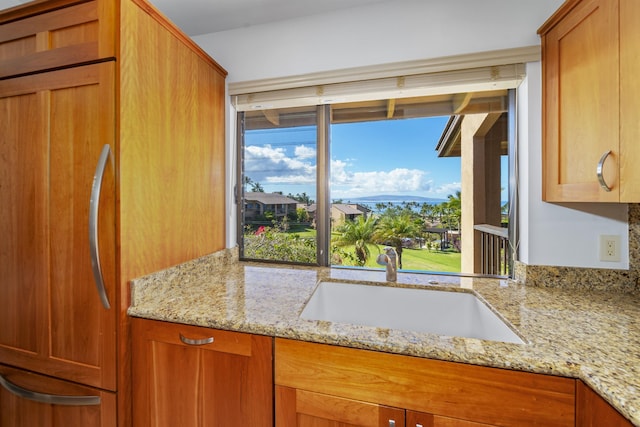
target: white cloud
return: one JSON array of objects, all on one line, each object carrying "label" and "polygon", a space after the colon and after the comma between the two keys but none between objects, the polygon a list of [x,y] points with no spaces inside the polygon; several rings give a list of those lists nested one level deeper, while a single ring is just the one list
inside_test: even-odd
[{"label": "white cloud", "polygon": [[427,173],[422,170],[399,168],[394,169],[390,171],[381,171],[359,172],[351,173],[346,170],[347,164],[341,161],[333,161],[331,167],[331,176],[332,196],[341,197],[354,197],[365,196],[375,194],[396,194],[418,192],[427,192],[431,190],[432,186],[432,181],[427,178]]},{"label": "white cloud", "polygon": [[316,150],[315,148],[303,145],[300,145],[295,147],[295,157],[301,160],[304,159],[315,159],[316,155]]},{"label": "white cloud", "polygon": [[[331,160],[331,198],[344,198],[368,196],[378,194],[418,194],[443,198],[461,189],[459,181],[436,186],[430,176],[428,171],[416,169],[398,168],[387,171],[376,171],[354,172],[348,170],[353,166],[350,161],[340,160]],[[293,148],[277,147],[267,144],[260,146],[246,146],[245,151],[245,173],[254,181],[262,184],[313,185],[316,179],[315,148],[303,145],[298,145]]]},{"label": "white cloud", "polygon": [[245,149],[245,161],[244,159],[245,174],[254,181],[262,183],[266,182],[273,183],[311,183],[315,182],[315,172],[316,168],[314,164],[307,160],[311,149],[307,149],[303,146],[296,147],[295,151],[299,152],[303,155],[299,157],[294,157],[288,156],[285,148],[280,147],[274,148],[269,144],[261,146],[247,146]]},{"label": "white cloud", "polygon": [[461,183],[459,182],[451,182],[453,183],[449,183],[441,185],[438,188],[434,189],[434,193],[444,198],[449,195],[454,195],[456,192],[461,190]]}]

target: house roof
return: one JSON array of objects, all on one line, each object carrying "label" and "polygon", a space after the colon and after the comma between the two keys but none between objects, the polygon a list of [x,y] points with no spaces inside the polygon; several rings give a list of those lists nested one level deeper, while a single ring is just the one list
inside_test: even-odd
[{"label": "house roof", "polygon": [[332,204],[332,208],[335,208],[341,212],[347,215],[354,215],[363,214],[363,211],[358,209],[355,205],[341,204]]},{"label": "house roof", "polygon": [[258,202],[266,205],[277,204],[297,204],[298,201],[278,193],[254,192],[246,192],[245,195],[245,200],[249,202]]},{"label": "house roof", "polygon": [[[461,126],[465,115],[451,115],[442,133],[435,149],[438,153],[438,157],[461,157],[461,152],[462,137]],[[508,137],[507,133],[508,121],[507,113],[502,113],[490,130],[485,136],[485,140],[489,142],[495,142],[500,144],[500,155],[507,155],[508,149]]]}]

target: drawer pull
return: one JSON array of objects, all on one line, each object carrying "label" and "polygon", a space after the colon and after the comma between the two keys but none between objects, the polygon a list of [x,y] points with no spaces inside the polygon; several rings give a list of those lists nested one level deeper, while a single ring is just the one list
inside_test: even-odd
[{"label": "drawer pull", "polygon": [[395,420],[389,420],[389,427],[396,427],[396,423]]},{"label": "drawer pull", "polygon": [[214,337],[210,337],[201,339],[192,339],[188,338],[181,334],[179,334],[180,336],[180,340],[184,343],[188,345],[194,345],[196,346],[210,344],[214,342]]},{"label": "drawer pull", "polygon": [[610,193],[611,189],[606,182],[603,175],[604,163],[606,159],[611,153],[610,149],[604,153],[601,157],[597,165],[596,173],[600,186],[606,191]]},{"label": "drawer pull", "polygon": [[57,405],[76,406],[100,405],[101,401],[100,396],[84,396],[62,395],[57,395],[41,393],[25,389],[9,381],[0,374],[0,383],[6,390],[15,395],[22,398],[40,403]]}]

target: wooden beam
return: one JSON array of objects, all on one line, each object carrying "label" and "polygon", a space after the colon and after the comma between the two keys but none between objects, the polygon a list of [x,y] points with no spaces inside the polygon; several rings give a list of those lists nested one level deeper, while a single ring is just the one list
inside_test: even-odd
[{"label": "wooden beam", "polygon": [[461,113],[469,104],[472,98],[472,93],[468,92],[470,93],[457,94],[453,96],[452,104],[453,114],[457,115]]},{"label": "wooden beam", "polygon": [[276,126],[280,126],[280,117],[277,111],[278,110],[262,110],[263,113],[269,122]]},{"label": "wooden beam", "polygon": [[395,112],[395,108],[396,100],[394,99],[389,99],[387,102],[387,119],[389,119],[393,118]]}]

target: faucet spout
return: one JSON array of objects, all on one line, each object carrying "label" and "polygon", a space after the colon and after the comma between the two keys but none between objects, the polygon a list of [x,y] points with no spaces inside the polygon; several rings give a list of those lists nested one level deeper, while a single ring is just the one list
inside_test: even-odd
[{"label": "faucet spout", "polygon": [[385,265],[386,271],[386,281],[393,282],[397,281],[397,254],[394,248],[388,247],[384,249],[385,253],[379,255],[377,259],[377,263],[381,265]]}]

